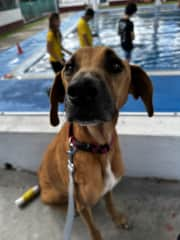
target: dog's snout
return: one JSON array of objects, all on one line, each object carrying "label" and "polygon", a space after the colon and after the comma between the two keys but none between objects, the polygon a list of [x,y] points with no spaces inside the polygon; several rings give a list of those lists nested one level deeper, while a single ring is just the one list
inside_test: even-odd
[{"label": "dog's snout", "polygon": [[67,92],[68,96],[72,102],[76,102],[83,103],[85,100],[85,102],[90,101],[96,97],[98,93],[98,90],[94,79],[92,78],[84,78],[80,80],[78,80],[69,85]]},{"label": "dog's snout", "polygon": [[76,74],[74,78],[70,82],[66,92],[65,101],[65,109],[67,118],[69,122],[76,121],[85,124],[96,124],[102,122],[111,120],[116,111],[114,103],[110,90],[103,77],[99,73],[95,72],[87,72],[81,71],[80,73]]}]

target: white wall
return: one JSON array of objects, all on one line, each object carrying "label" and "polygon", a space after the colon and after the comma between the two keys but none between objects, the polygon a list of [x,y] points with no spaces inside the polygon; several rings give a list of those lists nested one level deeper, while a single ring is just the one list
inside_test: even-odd
[{"label": "white wall", "polygon": [[[148,118],[147,116],[120,116],[119,119],[117,129],[119,135],[120,143],[126,169],[126,175],[140,177],[153,177],[167,179],[180,179],[180,116],[156,116],[152,118]],[[37,171],[45,149],[55,135],[59,130],[60,127],[50,127],[48,115],[12,116],[0,115],[0,166],[2,167],[6,162],[12,164],[16,167],[33,171]],[[61,123],[63,123],[64,119],[62,116]]]},{"label": "white wall", "polygon": [[74,1],[76,0],[59,0],[59,4],[60,8],[62,6],[74,6],[78,5],[76,6],[81,5],[88,4],[88,1],[86,0],[83,1],[79,0]]},{"label": "white wall", "polygon": [[23,19],[20,9],[16,8],[18,9],[13,9],[5,11],[1,11],[0,14],[0,26],[8,25],[9,24],[20,21],[20,20],[24,20]]}]

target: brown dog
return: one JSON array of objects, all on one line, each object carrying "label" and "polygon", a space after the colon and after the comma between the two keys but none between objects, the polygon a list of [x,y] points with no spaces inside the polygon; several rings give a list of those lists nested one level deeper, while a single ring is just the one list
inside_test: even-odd
[{"label": "brown dog", "polygon": [[139,67],[129,65],[126,61],[122,61],[110,48],[104,47],[89,48],[91,47],[80,49],[76,52],[66,64],[61,73],[56,76],[51,92],[51,107],[50,116],[52,125],[56,125],[59,123],[58,116],[58,103],[60,100],[59,83],[62,79],[65,89],[65,109],[68,120],[49,146],[46,152],[39,171],[39,182],[41,190],[41,198],[44,203],[51,204],[61,204],[67,202],[68,186],[67,152],[69,148],[69,139],[74,143],[77,148],[74,158],[75,172],[74,171],[75,191],[74,197],[77,210],[86,222],[93,240],[98,240],[102,239],[101,235],[96,226],[92,216],[91,207],[97,203],[104,196],[107,209],[113,220],[116,224],[124,227],[128,227],[126,218],[121,214],[117,212],[112,200],[112,196],[111,191],[124,174],[124,169],[119,144],[118,137],[115,128],[119,110],[125,103],[130,92],[136,99],[140,96],[144,103],[149,116],[153,115],[152,95],[153,91],[152,83],[144,71]]}]

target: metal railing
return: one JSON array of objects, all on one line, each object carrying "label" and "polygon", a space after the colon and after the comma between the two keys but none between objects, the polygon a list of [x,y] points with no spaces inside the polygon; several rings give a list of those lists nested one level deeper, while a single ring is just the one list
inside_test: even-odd
[{"label": "metal railing", "polygon": [[17,8],[16,0],[0,0],[0,11],[3,11],[12,9]]}]

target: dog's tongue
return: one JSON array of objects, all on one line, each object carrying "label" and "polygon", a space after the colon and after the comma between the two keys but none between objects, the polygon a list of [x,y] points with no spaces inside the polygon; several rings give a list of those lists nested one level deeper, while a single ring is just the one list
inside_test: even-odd
[{"label": "dog's tongue", "polygon": [[88,121],[80,122],[82,121],[77,121],[77,123],[81,126],[96,126],[100,124],[100,123],[104,123],[101,121]]}]

